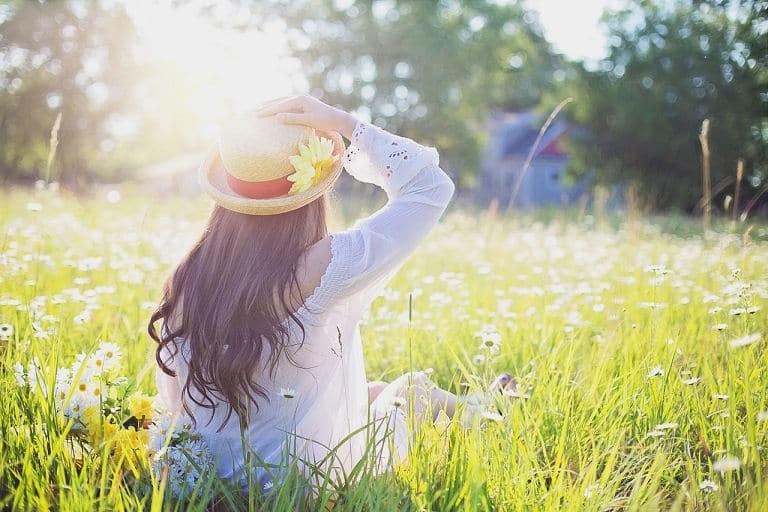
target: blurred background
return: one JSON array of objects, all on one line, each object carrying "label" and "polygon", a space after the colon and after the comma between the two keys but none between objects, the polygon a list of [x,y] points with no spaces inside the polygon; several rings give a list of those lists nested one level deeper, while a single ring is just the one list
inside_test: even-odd
[{"label": "blurred background", "polygon": [[[0,1],[0,180],[4,189],[56,186],[84,194],[104,184],[137,183],[155,190],[196,193],[195,168],[229,115],[276,96],[306,92],[389,130],[439,148],[442,167],[458,181],[459,196],[478,203],[530,207],[574,204],[599,196],[603,201],[640,203],[650,210],[701,213],[704,184],[708,178],[714,211],[766,215],[768,195],[768,1],[750,0],[371,0],[121,0]],[[708,155],[710,177],[702,177],[703,148]],[[706,137],[701,136],[703,121],[710,120]]]}]

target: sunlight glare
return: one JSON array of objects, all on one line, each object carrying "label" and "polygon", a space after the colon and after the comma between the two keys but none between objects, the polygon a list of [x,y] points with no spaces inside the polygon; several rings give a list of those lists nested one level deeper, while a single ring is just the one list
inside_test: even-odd
[{"label": "sunlight glare", "polygon": [[[199,120],[202,129],[207,132],[224,116],[233,111],[250,108],[270,98],[305,91],[307,85],[297,60],[290,57],[285,38],[285,26],[279,23],[266,24],[253,30],[230,29],[217,26],[197,11],[194,6],[173,6],[167,1],[143,0],[127,3],[128,12],[135,21],[140,42],[139,57],[157,66],[160,74],[158,81],[164,87],[171,87],[172,100],[179,103],[175,108],[189,109]],[[241,21],[250,14],[242,9],[231,13]]]}]

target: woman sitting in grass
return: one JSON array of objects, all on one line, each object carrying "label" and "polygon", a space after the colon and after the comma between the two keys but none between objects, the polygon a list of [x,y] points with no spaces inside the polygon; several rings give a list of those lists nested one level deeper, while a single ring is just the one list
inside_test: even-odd
[{"label": "woman sitting in grass", "polygon": [[[412,413],[415,425],[433,421],[441,411],[451,419],[456,411],[457,397],[433,384],[422,372],[407,374],[391,382],[367,382],[358,322],[364,311],[438,221],[454,193],[454,184],[438,165],[438,151],[387,132],[308,96],[296,96],[268,101],[252,114],[233,119],[200,169],[201,185],[216,203],[202,235],[165,283],[161,303],[150,319],[149,333],[157,342],[158,391],[169,410],[186,410],[217,459],[219,476],[269,489],[293,462],[304,472],[339,480],[367,455],[378,472],[407,456],[409,437],[405,412]],[[328,193],[344,167],[355,179],[382,187],[390,199],[383,208],[341,233],[327,232]],[[506,374],[495,385],[504,387],[512,379]],[[156,321],[163,320],[159,334],[155,329]],[[350,140],[348,149],[341,135]]]}]

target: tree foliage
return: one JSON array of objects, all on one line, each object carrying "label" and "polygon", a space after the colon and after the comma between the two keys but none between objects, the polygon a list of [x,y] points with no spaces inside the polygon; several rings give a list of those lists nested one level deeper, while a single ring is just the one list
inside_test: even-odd
[{"label": "tree foliage", "polygon": [[517,109],[534,106],[540,101],[542,91],[551,88],[562,61],[552,51],[535,19],[520,2],[428,0],[316,0],[272,0],[267,11],[285,19],[291,44],[306,73],[311,93],[346,109],[355,109],[382,127],[440,147],[443,165],[466,184],[476,172],[488,113],[496,107]]},{"label": "tree foliage", "polygon": [[120,121],[118,114],[129,105],[136,74],[131,48],[133,33],[131,21],[121,5],[104,5],[100,2],[18,1],[4,4],[0,19],[0,81],[3,85],[0,91],[0,177],[42,177],[48,156],[51,131],[58,113],[62,115],[58,138],[60,142],[55,163],[57,179],[71,180],[96,168],[114,170],[108,159],[109,153],[118,146],[109,128]]},{"label": "tree foliage", "polygon": [[574,137],[575,171],[583,173],[593,169],[602,180],[637,185],[641,194],[657,207],[672,207],[693,211],[701,197],[701,156],[698,135],[705,117],[711,120],[710,139],[713,184],[732,194],[737,158],[745,158],[745,192],[753,192],[768,179],[768,6],[766,1],[686,0],[675,2],[644,0],[627,3],[627,7],[604,17],[610,31],[610,53],[595,72],[579,68],[563,90],[577,99],[569,111],[572,118],[586,128]]}]

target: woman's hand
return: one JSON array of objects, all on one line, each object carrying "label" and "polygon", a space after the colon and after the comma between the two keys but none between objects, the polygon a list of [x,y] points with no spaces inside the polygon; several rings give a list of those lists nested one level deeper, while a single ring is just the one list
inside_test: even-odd
[{"label": "woman's hand", "polygon": [[350,140],[358,119],[350,114],[327,104],[309,95],[298,95],[279,98],[267,102],[258,107],[255,112],[258,117],[263,117],[275,115],[277,120],[286,124],[295,124],[308,126],[321,131],[336,131]]}]

